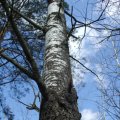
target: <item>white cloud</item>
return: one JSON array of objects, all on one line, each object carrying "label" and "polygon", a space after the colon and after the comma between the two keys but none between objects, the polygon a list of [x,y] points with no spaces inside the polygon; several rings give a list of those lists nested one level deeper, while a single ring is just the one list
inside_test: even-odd
[{"label": "white cloud", "polygon": [[[75,58],[86,66],[86,67],[91,68],[91,67],[90,59],[94,59],[92,58],[95,57],[96,53],[103,47],[101,44],[95,44],[99,41],[97,40],[99,39],[95,38],[99,36],[98,32],[94,30],[89,29],[91,28],[86,28],[86,35],[82,41],[81,40],[82,36],[83,38],[84,32],[84,28],[81,28],[77,29],[74,35],[77,37],[79,37],[79,39],[75,41],[74,41],[71,37],[69,42],[70,50],[70,54]],[[72,71],[74,71],[73,74],[74,83],[75,85],[79,85],[81,81],[84,77],[86,72],[89,72],[87,71],[86,70],[86,69],[76,62],[74,60],[72,63],[73,67]]]},{"label": "white cloud", "polygon": [[94,77],[95,80],[98,84],[101,89],[103,89],[107,88],[107,87],[109,83],[109,82],[106,77],[103,73],[103,69],[101,65],[100,64],[96,64],[95,66],[97,77],[98,75],[99,79],[96,77]]},{"label": "white cloud", "polygon": [[86,34],[84,38],[84,39],[81,40],[82,36],[83,38],[84,32],[85,32],[83,27],[78,29],[77,29],[74,35],[77,37],[79,37],[79,40],[75,41],[72,40],[72,38],[70,38],[70,53],[76,55],[77,53],[77,58],[92,56],[96,54],[99,50],[99,49],[103,47],[101,44],[97,44],[100,40],[98,39],[99,35],[99,34],[96,30],[92,30],[92,29],[87,27],[86,30]]},{"label": "white cloud", "polygon": [[99,113],[98,112],[94,112],[90,109],[85,109],[81,112],[82,114],[82,119],[80,120],[98,120],[99,118]]},{"label": "white cloud", "polygon": [[104,2],[102,2],[102,0],[101,1],[101,4],[99,1],[98,4],[96,6],[96,12],[97,10],[96,15],[98,14],[98,11],[102,11],[106,6],[107,4],[107,7],[104,13],[106,19],[107,20],[103,22],[105,22],[111,26],[112,25],[114,25],[119,24],[120,16],[120,6],[119,8],[120,4],[120,1],[118,0],[104,0]]},{"label": "white cloud", "polygon": [[117,16],[117,18],[120,11],[118,10],[120,10],[119,6],[120,4],[118,0],[110,0],[109,3],[109,4],[106,10],[106,16]]}]

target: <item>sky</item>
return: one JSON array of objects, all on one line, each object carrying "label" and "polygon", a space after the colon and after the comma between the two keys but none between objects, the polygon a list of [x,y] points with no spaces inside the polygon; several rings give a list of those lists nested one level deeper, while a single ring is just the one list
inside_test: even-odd
[{"label": "sky", "polygon": [[[78,95],[79,97],[78,102],[79,110],[82,114],[82,119],[80,120],[97,120],[101,117],[100,116],[97,106],[98,106],[95,101],[100,99],[97,97],[101,95],[100,94],[97,89],[96,84],[94,77],[94,75],[92,75],[87,71],[80,65],[74,62],[73,64],[76,64],[75,68],[76,67],[80,66],[77,69],[73,68],[75,72],[75,75],[73,72],[74,84],[76,86]],[[92,67],[95,67],[95,64],[90,62],[94,59],[94,58],[99,50],[102,46],[99,45],[97,46],[94,45],[96,41],[96,38],[92,37],[85,37],[81,42],[79,38],[79,40],[74,42],[70,38],[71,55],[73,55],[76,59],[80,61],[87,67],[92,69]],[[79,0],[74,1],[70,0],[69,2],[76,8],[75,11],[76,16],[81,16],[77,18],[80,19],[81,19],[82,16],[80,15],[83,14],[84,16],[85,9],[87,5],[87,1],[82,1],[84,0],[79,1]],[[89,29],[91,28],[87,28],[86,32],[87,36],[98,36],[98,33],[94,30]],[[84,34],[84,28],[80,28],[76,30],[74,35],[79,37],[82,38],[82,37]],[[93,14],[92,12],[88,12],[88,17],[89,16],[90,16],[89,14]],[[81,87],[81,82],[84,85],[82,86]],[[88,9],[92,9],[91,7]],[[85,72],[80,72],[83,71]],[[77,76],[79,77],[76,77]]]},{"label": "sky", "polygon": [[[109,61],[110,63],[109,64],[119,65],[119,57],[115,59],[113,56],[116,49],[113,48],[114,43],[106,41],[100,44],[96,44],[102,40],[101,35],[106,36],[110,34],[110,33],[105,31],[99,32],[90,28],[86,28],[86,36],[81,42],[81,38],[77,41],[73,41],[71,37],[70,40],[70,53],[78,60],[84,64],[84,65],[92,70],[98,75],[99,79],[94,75],[88,71],[84,69],[81,65],[77,64],[75,61],[71,64],[76,64],[73,68],[73,75],[74,85],[76,86],[77,92],[79,97],[78,102],[79,109],[82,114],[82,119],[80,120],[111,120],[111,119],[108,115],[107,117],[105,110],[100,109],[101,105],[104,107],[104,98],[103,94],[99,91],[99,89],[106,88],[108,88],[110,83],[109,77],[101,73],[108,71],[108,70],[103,67],[101,61],[103,61],[106,59],[106,61],[111,60]],[[74,12],[72,13],[75,14],[77,18],[81,20],[81,16],[86,16],[85,12],[87,11],[87,17],[95,19],[98,15],[98,13],[91,11],[94,10],[99,10],[100,8],[104,8],[104,7],[107,2],[107,1],[100,4],[97,4],[93,6],[90,4],[86,10],[87,2],[92,3],[96,2],[96,0],[66,0],[71,6],[75,6],[73,8]],[[108,21],[104,21],[104,22],[110,25],[116,25],[118,23],[113,20],[115,18],[119,18],[120,13],[118,12],[119,6],[118,2],[117,4],[116,1],[118,0],[111,0],[108,6],[109,6],[107,10],[106,8],[105,15],[105,16],[109,22],[109,24]],[[75,31],[74,35],[80,38],[84,35],[85,28],[79,28]],[[107,57],[109,58],[105,58],[106,57]],[[86,59],[81,59],[84,58]]]},{"label": "sky", "polygon": [[[90,28],[86,28],[86,36],[81,42],[81,39],[84,34],[85,29],[83,28],[78,28],[74,33],[75,37],[76,36],[80,38],[76,41],[72,39],[74,38],[70,38],[69,42],[70,50],[70,54],[85,65],[87,67],[91,69],[95,72],[96,72],[100,79],[98,81],[97,77],[88,71],[83,67],[74,61],[71,62],[72,66],[72,72],[74,83],[75,86],[79,97],[78,102],[79,111],[82,113],[82,119],[80,120],[111,120],[110,118],[106,116],[106,114],[104,110],[101,111],[99,103],[103,105],[105,103],[101,100],[105,98],[103,98],[101,93],[98,89],[102,87],[106,88],[109,84],[108,78],[102,74],[103,70],[102,66],[101,65],[101,61],[102,57],[111,56],[111,54],[115,52],[113,48],[112,47],[112,43],[105,42],[100,44],[96,44],[101,41],[100,35],[107,35],[110,33],[103,31],[104,32],[99,32],[95,30],[91,30]],[[91,19],[92,17],[93,19],[97,18],[97,13],[91,11],[99,7],[104,6],[104,3],[101,4],[101,6],[97,6],[97,5],[93,7],[90,3],[88,9],[86,9],[87,3],[88,1],[91,3],[96,2],[96,0],[66,0],[69,4],[69,9],[71,9],[73,5],[73,13],[77,19],[84,21],[83,17],[85,16],[85,12],[87,11],[87,17]],[[6,100],[9,102],[12,109],[15,114],[15,120],[32,120],[32,118],[37,120],[38,118],[38,113],[34,111],[30,111],[24,108],[26,107],[20,103],[19,103],[13,99],[10,98]],[[110,8],[106,10],[105,15],[107,17],[112,21],[112,19],[108,16],[118,17],[116,13],[118,10],[118,5],[114,4],[109,7]],[[33,99],[33,91],[31,90],[27,96],[22,98],[23,102],[28,104],[32,103]],[[67,21],[67,25],[70,26],[70,19],[66,16]],[[103,119],[104,116],[107,119]],[[112,2],[116,0],[111,0]],[[119,58],[118,60],[117,64],[118,62],[119,64]],[[112,23],[115,24],[117,23]],[[37,87],[36,90],[38,89]]]}]

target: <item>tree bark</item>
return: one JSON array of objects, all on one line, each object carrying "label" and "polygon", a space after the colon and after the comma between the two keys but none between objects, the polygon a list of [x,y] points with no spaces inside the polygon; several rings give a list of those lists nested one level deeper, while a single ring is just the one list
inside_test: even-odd
[{"label": "tree bark", "polygon": [[78,112],[77,101],[77,96],[75,88],[73,87],[71,71],[69,56],[69,50],[67,37],[66,26],[65,16],[64,15],[63,0],[48,0],[48,15],[45,40],[45,47],[44,66],[43,77],[43,81],[45,85],[45,96],[47,97],[43,97],[42,100],[40,111],[40,116],[39,120],[80,120],[81,116],[82,115]]}]

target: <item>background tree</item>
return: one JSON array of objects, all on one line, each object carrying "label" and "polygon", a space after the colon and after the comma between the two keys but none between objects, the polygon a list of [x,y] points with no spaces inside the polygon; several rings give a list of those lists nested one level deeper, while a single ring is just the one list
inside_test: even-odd
[{"label": "background tree", "polygon": [[[102,95],[98,96],[100,99],[99,101],[91,100],[94,101],[98,105],[102,114],[102,115],[101,119],[108,120],[106,119],[111,119],[116,120],[120,119],[119,112],[120,108],[119,103],[120,96],[119,95],[120,90],[119,75],[118,76],[119,70],[119,34],[119,27],[120,29],[119,16],[120,15],[119,8],[120,2],[116,0],[108,0],[104,1],[98,1],[92,4],[97,7],[93,7],[93,10],[95,14],[98,14],[102,12],[102,14],[101,18],[103,19],[102,21],[98,21],[91,25],[86,27],[86,33],[84,36],[84,38],[92,39],[91,38],[91,37],[96,40],[95,41],[91,43],[95,46],[96,46],[97,50],[99,51],[93,59],[92,57],[93,62],[92,62],[94,66],[91,67],[92,73],[96,76],[97,86],[97,87],[101,94]],[[88,36],[90,35],[88,31],[90,31],[90,30],[94,32],[93,36]],[[95,35],[95,30],[98,33],[96,34]],[[84,42],[85,39],[83,39]]]},{"label": "background tree", "polygon": [[[103,34],[100,41],[97,43],[104,45],[104,50],[107,49],[105,50],[103,55],[103,51],[101,49],[101,54],[98,55],[103,59],[99,60],[98,60],[100,67],[101,65],[101,70],[97,72],[99,76],[102,76],[102,81],[108,81],[107,82],[107,86],[104,85],[104,82],[102,84],[100,81],[101,87],[99,89],[101,92],[103,104],[99,105],[102,107],[100,107],[104,112],[107,118],[108,115],[110,119],[116,120],[120,119],[119,110],[120,112],[120,95],[119,97],[120,91],[119,70],[119,62],[120,56],[119,51],[120,43],[119,45],[120,27],[120,22],[119,24],[120,16],[119,18],[120,12],[120,7],[119,9],[120,2],[116,0],[107,0],[109,1],[104,1],[104,3],[99,3],[99,10],[102,10],[104,5],[108,4],[106,9],[104,13],[105,19],[103,23],[101,23],[98,30],[100,30]],[[101,4],[101,8],[100,6]]]},{"label": "background tree", "polygon": [[[53,118],[60,119],[80,119],[80,114],[78,113],[77,104],[77,96],[74,88],[73,87],[69,59],[68,40],[66,29],[64,14],[63,5],[63,1],[48,1],[48,14],[47,23],[45,26],[44,24],[41,26],[37,24],[33,21],[22,14],[21,15],[20,10],[16,9],[15,5],[19,5],[19,4],[19,2],[13,1],[1,1],[1,4],[2,8],[1,8],[4,12],[3,16],[5,16],[5,25],[2,30],[2,34],[1,51],[0,56],[7,61],[3,67],[6,67],[8,62],[12,63],[12,68],[14,68],[15,69],[14,74],[15,75],[17,68],[18,70],[18,75],[23,74],[25,80],[26,76],[35,81],[37,84],[42,96],[42,100],[40,112],[40,118],[44,120],[45,119],[55,119]],[[36,28],[42,31],[41,35],[39,32],[39,38],[45,34],[46,34],[45,55],[43,78],[42,82],[41,80],[41,74],[39,71],[39,67],[36,62],[34,58],[35,56],[32,50],[33,46],[33,42],[31,48],[29,47],[31,43],[31,38],[27,39],[26,36],[30,34],[29,29],[31,32],[31,27],[30,29],[26,27],[27,28],[23,27],[26,25],[18,26],[17,24],[23,23],[27,24],[21,20],[21,16],[23,18],[31,24]],[[9,37],[10,42],[14,42],[15,43],[8,44],[8,40],[7,42],[8,46],[3,44],[7,41],[3,41],[4,36],[5,32],[7,32],[6,36]],[[24,7],[21,10],[26,11],[24,9],[27,5],[25,0],[20,3],[20,6]],[[33,13],[28,13],[29,17],[36,17],[38,13],[37,14],[32,12]],[[31,1],[26,1],[30,4],[28,5],[33,5],[32,7],[36,6],[39,2],[33,4]],[[28,109],[37,109],[38,111],[37,105],[36,107],[35,103]],[[51,36],[53,33],[55,35],[53,40]],[[34,30],[32,30],[33,33],[38,33]],[[10,52],[11,46],[13,47],[11,51]],[[51,8],[54,7],[55,11]],[[9,117],[8,115],[8,119],[12,119]],[[11,30],[8,32],[9,28]],[[48,114],[46,116],[46,113],[50,113]],[[22,61],[22,65],[20,64]],[[7,83],[3,83],[1,84],[5,84]],[[27,9],[28,10],[29,6]],[[7,26],[9,25],[10,27]],[[12,38],[13,40],[10,39]]]}]

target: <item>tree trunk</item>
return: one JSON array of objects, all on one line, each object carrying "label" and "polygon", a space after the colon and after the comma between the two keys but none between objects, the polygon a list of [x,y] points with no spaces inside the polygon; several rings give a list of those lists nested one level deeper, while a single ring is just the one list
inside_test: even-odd
[{"label": "tree trunk", "polygon": [[80,120],[81,116],[79,112],[78,113],[77,100],[77,96],[75,88],[73,86],[72,80],[70,63],[69,56],[69,52],[67,35],[66,30],[66,24],[64,14],[63,4],[64,0],[48,0],[48,10],[47,29],[45,39],[45,50],[44,63],[43,80],[46,89],[45,94],[46,97],[43,97],[42,100],[40,112],[40,119],[38,120]]}]

